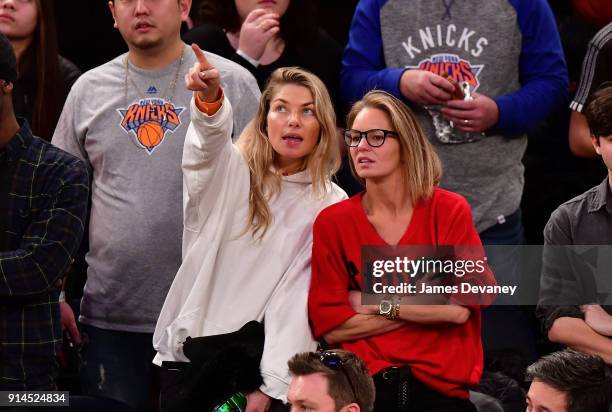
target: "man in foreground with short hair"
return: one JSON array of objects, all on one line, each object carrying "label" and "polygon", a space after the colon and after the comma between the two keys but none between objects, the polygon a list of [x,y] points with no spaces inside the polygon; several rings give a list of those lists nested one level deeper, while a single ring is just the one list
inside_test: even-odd
[{"label": "man in foreground with short hair", "polygon": [[292,380],[288,392],[288,399],[292,407],[291,411],[306,410],[316,412],[369,412],[373,410],[375,391],[373,381],[361,360],[353,352],[338,350],[319,352],[308,352],[297,354],[288,362],[289,370],[292,376]]},{"label": "man in foreground with short hair", "polygon": [[[585,110],[585,114],[589,127],[593,146],[597,154],[601,156],[608,170],[608,174],[601,184],[559,206],[552,214],[544,230],[545,245],[539,304],[537,314],[541,320],[550,340],[570,347],[576,350],[600,356],[607,364],[612,364],[612,305],[605,301],[606,291],[597,284],[609,281],[610,269],[603,264],[597,265],[598,281],[594,283],[584,257],[580,265],[574,264],[566,257],[567,253],[554,253],[563,246],[586,245],[604,245],[591,250],[598,255],[607,255],[612,241],[612,85],[595,92]],[[563,248],[569,252],[570,247]]]},{"label": "man in foreground with short hair", "polygon": [[612,405],[612,368],[599,357],[568,349],[547,355],[528,367],[526,375],[528,380],[532,382],[527,395],[527,412],[604,412],[609,411]]},{"label": "man in foreground with short hair", "polygon": [[89,181],[86,167],[82,161],[33,135],[26,120],[15,116],[12,100],[14,85],[18,77],[16,58],[9,40],[0,32],[0,390],[55,390],[58,365],[56,359],[62,340],[59,305],[61,277],[76,254],[84,230],[89,189]]}]

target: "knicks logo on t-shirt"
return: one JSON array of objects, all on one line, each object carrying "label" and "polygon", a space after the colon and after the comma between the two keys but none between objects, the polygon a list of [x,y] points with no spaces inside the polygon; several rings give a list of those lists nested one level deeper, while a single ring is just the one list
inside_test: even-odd
[{"label": "knicks logo on t-shirt", "polygon": [[127,133],[136,139],[136,143],[150,154],[158,147],[162,144],[166,136],[166,132],[173,132],[181,125],[180,114],[186,109],[183,107],[175,107],[173,103],[167,102],[163,99],[157,98],[152,98],[148,99],[143,99],[131,105],[126,109],[117,109],[122,118],[120,125]]},{"label": "knicks logo on t-shirt", "polygon": [[455,54],[435,54],[428,58],[420,61],[417,66],[406,66],[407,68],[428,71],[438,75],[442,75],[447,72],[456,82],[467,82],[470,86],[472,93],[479,87],[480,83],[478,78],[485,65],[474,65],[469,61],[461,58]]}]

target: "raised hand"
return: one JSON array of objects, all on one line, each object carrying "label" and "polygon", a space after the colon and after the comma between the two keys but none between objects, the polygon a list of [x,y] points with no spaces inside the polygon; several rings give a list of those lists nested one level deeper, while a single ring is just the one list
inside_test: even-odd
[{"label": "raised hand", "polygon": [[220,82],[220,75],[217,69],[212,66],[207,60],[203,52],[196,44],[192,44],[192,49],[198,61],[196,62],[185,76],[185,84],[187,89],[197,92],[200,99],[205,102],[213,102],[217,100],[219,96]]},{"label": "raised hand", "polygon": [[265,50],[268,41],[274,37],[280,30],[279,14],[265,9],[255,9],[248,14],[241,27],[238,48],[252,58],[259,61]]},{"label": "raised hand", "polygon": [[455,87],[447,80],[440,76],[428,71],[420,70],[405,70],[400,79],[400,91],[404,97],[413,102],[423,105],[429,105],[442,104],[450,99]]}]

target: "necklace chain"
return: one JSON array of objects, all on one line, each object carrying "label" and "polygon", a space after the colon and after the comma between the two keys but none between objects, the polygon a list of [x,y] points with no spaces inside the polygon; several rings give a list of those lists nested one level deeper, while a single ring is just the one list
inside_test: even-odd
[{"label": "necklace chain", "polygon": [[[181,48],[181,53],[179,62],[177,66],[176,72],[174,77],[166,87],[165,91],[160,95],[167,101],[172,101],[175,93],[176,86],[182,65],[184,57],[184,47]],[[130,75],[129,70],[129,61],[128,56],[126,53],[125,64],[124,94],[125,105],[127,109],[128,103],[128,81],[136,91],[142,98],[142,99],[146,99],[145,93],[140,90]],[[168,90],[173,93],[169,96],[167,94]]]}]

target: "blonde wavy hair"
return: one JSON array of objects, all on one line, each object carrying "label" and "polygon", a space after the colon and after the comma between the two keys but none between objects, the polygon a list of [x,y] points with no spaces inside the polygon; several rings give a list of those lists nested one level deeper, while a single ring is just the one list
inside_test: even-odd
[{"label": "blonde wavy hair", "polygon": [[279,192],[281,184],[281,174],[276,165],[277,155],[269,141],[267,131],[267,118],[271,102],[281,87],[290,84],[307,88],[313,96],[315,116],[320,126],[320,133],[318,141],[312,152],[303,159],[300,170],[309,170],[312,179],[313,191],[317,197],[323,197],[330,189],[330,179],[340,166],[340,151],[338,147],[334,109],[328,92],[322,81],[315,75],[296,66],[276,69],[271,75],[261,97],[258,110],[254,118],[242,133],[237,143],[240,150],[249,167],[250,177],[249,209],[247,231],[251,231],[254,238],[262,239],[273,219],[269,206],[268,201]]},{"label": "blonde wavy hair", "polygon": [[[400,159],[404,179],[409,191],[411,201],[414,206],[421,199],[428,199],[433,193],[434,186],[439,185],[442,174],[441,161],[419,124],[413,112],[403,103],[395,97],[385,91],[373,90],[368,93],[359,101],[352,106],[347,118],[347,126],[351,128],[357,115],[365,108],[372,108],[380,110],[388,116],[394,131],[398,133],[398,140],[400,147]],[[349,156],[351,170],[356,179],[365,186],[365,180],[358,176],[351,156]]]}]

